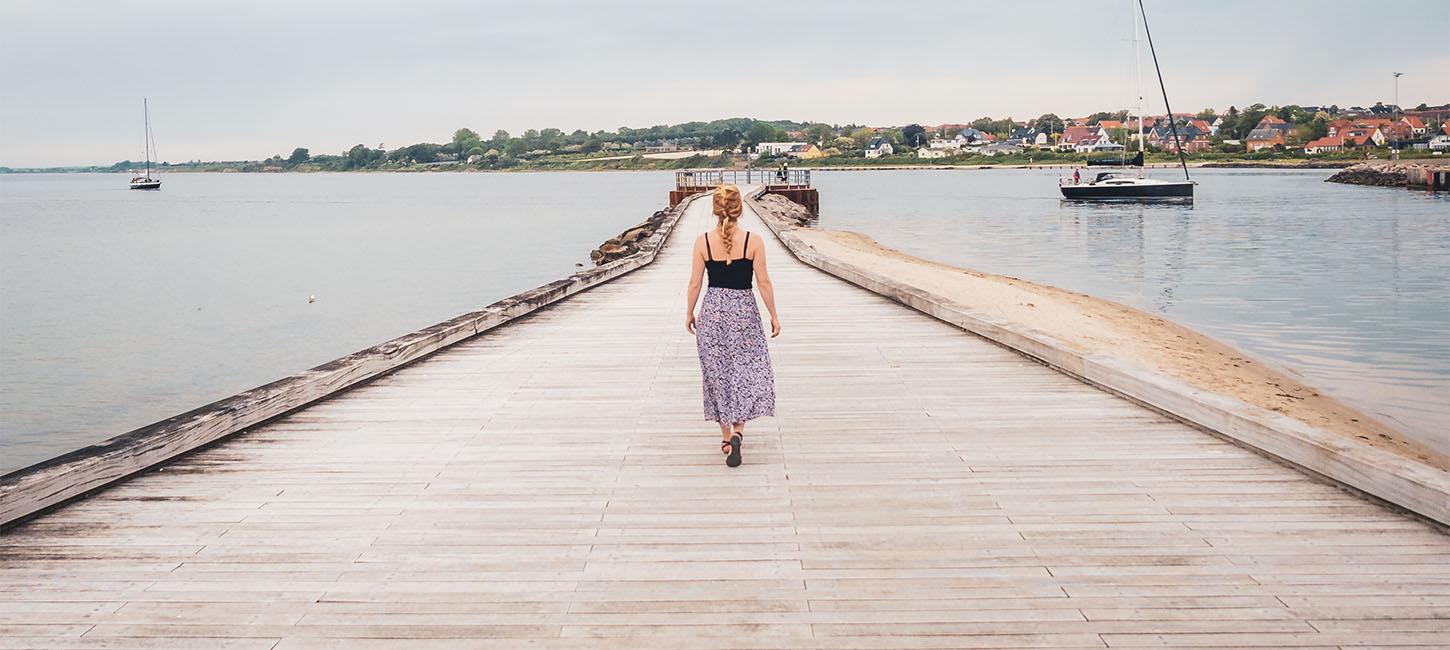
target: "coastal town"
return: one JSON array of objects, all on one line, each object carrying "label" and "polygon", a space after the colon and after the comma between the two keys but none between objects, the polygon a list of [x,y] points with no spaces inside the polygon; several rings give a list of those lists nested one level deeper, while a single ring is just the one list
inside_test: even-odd
[{"label": "coastal town", "polygon": [[[315,153],[305,146],[261,160],[158,162],[158,168],[175,171],[269,172],[352,171],[431,171],[661,169],[741,166],[799,161],[814,167],[1078,164],[1092,158],[1135,155],[1140,150],[1157,162],[1176,160],[1180,148],[1187,159],[1200,163],[1299,164],[1314,166],[1342,166],[1370,160],[1437,159],[1450,150],[1450,104],[1403,107],[1384,103],[1351,107],[1254,104],[1186,113],[1138,117],[1121,110],[1065,118],[1049,112],[1028,120],[981,118],[967,122],[930,125],[876,126],[741,117],[609,130],[529,129],[517,135],[501,129],[487,137],[470,128],[458,128],[448,142],[425,142],[397,147],[359,144],[339,153]],[[141,168],[140,162],[124,160],[108,166],[20,169],[0,168],[0,172],[55,171],[131,171]]]},{"label": "coastal town", "polygon": [[[1195,154],[1280,154],[1312,156],[1350,152],[1361,158],[1389,157],[1408,151],[1439,155],[1450,149],[1450,106],[1421,106],[1408,110],[1376,103],[1373,107],[1304,106],[1266,107],[1258,104],[1243,110],[1231,106],[1221,114],[1211,108],[1195,113],[1174,113],[1172,121],[1165,115],[1138,118],[1120,112],[1065,119],[1050,113],[1026,122],[985,118],[966,124],[944,124],[928,127],[913,124],[899,128],[872,129],[869,139],[857,144],[850,136],[837,137],[824,146],[809,140],[807,131],[797,130],[786,133],[799,141],[761,142],[752,154],[766,158],[788,157],[805,160],[856,155],[868,159],[899,157],[938,159],[974,156],[991,158],[1034,152],[1064,154],[1106,154],[1138,151]],[[852,148],[860,144],[858,155]]]}]

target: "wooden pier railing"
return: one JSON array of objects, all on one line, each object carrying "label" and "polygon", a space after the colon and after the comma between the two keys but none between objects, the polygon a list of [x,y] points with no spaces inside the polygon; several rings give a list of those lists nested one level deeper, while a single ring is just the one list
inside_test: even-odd
[{"label": "wooden pier railing", "polygon": [[781,195],[808,208],[813,215],[819,215],[819,193],[811,184],[811,170],[807,169],[720,169],[686,170],[676,172],[676,188],[670,192],[669,203],[673,207],[690,195],[711,190],[722,184],[733,184],[741,187],[762,185],[765,192]]}]

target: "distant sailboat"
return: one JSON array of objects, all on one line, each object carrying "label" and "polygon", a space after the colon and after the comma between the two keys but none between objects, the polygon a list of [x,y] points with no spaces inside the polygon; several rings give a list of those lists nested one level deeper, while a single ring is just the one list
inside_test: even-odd
[{"label": "distant sailboat", "polygon": [[[1136,59],[1137,36],[1136,32],[1137,18],[1141,15],[1143,28],[1149,45],[1173,136],[1185,177],[1182,181],[1147,178],[1143,175],[1144,119],[1141,103],[1141,91],[1139,91],[1140,104],[1138,108],[1139,152],[1137,158],[1131,162],[1140,168],[1136,177],[1122,172],[1099,172],[1095,178],[1082,183],[1075,180],[1060,181],[1060,191],[1065,199],[1093,201],[1104,200],[1121,200],[1134,201],[1164,199],[1174,199],[1192,201],[1196,183],[1189,178],[1188,170],[1176,127],[1176,122],[1169,104],[1147,22],[1142,0],[1137,0],[1134,41]],[[1094,161],[1089,161],[1088,165],[1095,165]]]},{"label": "distant sailboat", "polygon": [[130,182],[130,189],[137,190],[156,190],[160,188],[161,180],[151,177],[151,159],[154,146],[149,124],[149,107],[147,100],[143,97],[143,113],[146,160],[146,167],[144,176],[133,177]]}]

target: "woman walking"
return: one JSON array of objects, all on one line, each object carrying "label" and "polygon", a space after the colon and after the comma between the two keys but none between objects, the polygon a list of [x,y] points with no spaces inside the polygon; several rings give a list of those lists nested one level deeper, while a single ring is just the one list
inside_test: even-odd
[{"label": "woman walking", "polygon": [[[686,329],[696,337],[703,378],[704,417],[719,424],[722,436],[721,449],[730,468],[741,464],[744,427],[748,420],[774,414],[775,396],[769,353],[752,287],[755,279],[770,316],[771,338],[778,336],[781,330],[767,268],[763,243],[737,227],[742,211],[740,191],[735,185],[720,185],[713,194],[713,211],[718,221],[714,229],[701,235],[695,243],[687,304]],[[697,320],[695,310],[703,280],[708,273],[708,284]]]}]

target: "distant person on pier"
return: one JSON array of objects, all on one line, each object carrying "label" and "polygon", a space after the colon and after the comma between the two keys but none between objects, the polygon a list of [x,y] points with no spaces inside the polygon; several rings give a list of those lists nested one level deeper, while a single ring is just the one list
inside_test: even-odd
[{"label": "distant person on pier", "polygon": [[782,162],[777,174],[778,180],[783,183],[787,181],[788,177],[788,163]]},{"label": "distant person on pier", "polygon": [[[751,280],[758,282],[759,293],[769,313],[772,339],[781,331],[763,245],[759,238],[737,228],[742,209],[740,190],[734,185],[722,184],[713,193],[713,211],[717,221],[716,227],[700,236],[695,243],[688,292],[685,328],[695,336],[702,372],[705,419],[718,423],[722,435],[721,450],[729,467],[741,464],[744,427],[750,419],[774,415],[775,400],[773,370]],[[708,286],[700,302],[701,287],[708,275]],[[694,311],[698,301],[700,305],[698,317]]]}]

